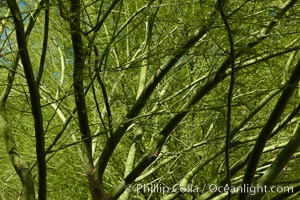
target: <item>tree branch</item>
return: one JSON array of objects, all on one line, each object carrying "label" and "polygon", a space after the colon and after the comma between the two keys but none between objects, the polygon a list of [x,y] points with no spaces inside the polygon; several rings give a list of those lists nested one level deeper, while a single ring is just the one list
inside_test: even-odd
[{"label": "tree branch", "polygon": [[[297,150],[300,145],[300,126],[299,121],[295,129],[293,137],[289,140],[288,144],[285,147],[277,156],[275,160],[270,167],[266,170],[264,174],[258,181],[257,186],[269,186],[275,181],[277,176],[278,176]],[[255,193],[257,194],[253,196],[249,199],[253,199],[257,200],[261,199],[264,195],[266,193]]]},{"label": "tree branch", "polygon": [[[231,188],[231,178],[230,163],[229,150],[230,152],[231,130],[231,124],[232,100],[235,81],[235,53],[233,37],[231,29],[228,22],[228,19],[224,11],[225,0],[218,0],[220,13],[226,29],[228,37],[230,50],[229,55],[231,62],[230,84],[229,86],[227,98],[227,106],[226,127],[226,131],[225,152],[225,163],[226,167],[227,179],[228,187]],[[231,192],[232,191],[228,190],[228,200],[232,199],[231,198]]]},{"label": "tree branch", "polygon": [[71,0],[70,14],[71,18],[70,22],[71,34],[73,49],[74,53],[73,76],[73,85],[75,100],[78,119],[81,136],[83,142],[82,149],[82,153],[85,172],[88,175],[93,169],[92,148],[91,131],[90,133],[89,122],[87,112],[83,82],[83,71],[85,67],[84,58],[84,46],[82,38],[80,31],[80,0]]},{"label": "tree branch", "polygon": [[49,0],[45,0],[45,15],[44,32],[44,36],[43,41],[42,52],[40,60],[40,65],[36,81],[37,83],[37,85],[39,85],[43,75],[45,62],[47,49],[48,40],[49,26]]},{"label": "tree branch", "polygon": [[22,17],[19,8],[15,0],[7,1],[9,7],[11,11],[15,26],[18,46],[20,56],[24,69],[26,79],[29,90],[32,114],[34,119],[35,132],[36,146],[36,152],[38,164],[39,183],[39,190],[38,194],[40,200],[46,199],[46,190],[47,192],[46,183],[46,172],[45,149],[45,144],[43,124],[43,117],[41,109],[40,98],[39,92],[34,76],[31,62],[27,47],[26,41],[26,37]]},{"label": "tree branch", "polygon": [[32,175],[31,175],[29,167],[26,164],[22,158],[16,144],[12,134],[8,123],[6,120],[6,113],[5,108],[3,104],[3,102],[1,102],[0,113],[0,132],[4,137],[5,144],[12,164],[20,179],[23,187],[22,198],[28,200],[34,200],[35,198],[35,194],[34,183]]},{"label": "tree branch", "polygon": [[[272,133],[272,131],[276,125],[276,122],[279,120],[285,109],[297,86],[300,79],[300,60],[299,60],[289,80],[286,85],[286,87],[283,91],[273,110],[268,119],[268,120],[265,125],[261,131],[255,144],[248,164],[245,172],[243,181],[242,186],[251,186],[258,164],[260,158],[262,154],[263,149],[267,141]],[[246,199],[247,195],[246,191],[245,193],[240,193],[239,196],[239,200],[241,200]]]}]

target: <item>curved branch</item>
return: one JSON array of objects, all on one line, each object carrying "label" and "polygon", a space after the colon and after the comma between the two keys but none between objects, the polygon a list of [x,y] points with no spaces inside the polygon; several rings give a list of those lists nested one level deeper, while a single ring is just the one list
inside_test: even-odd
[{"label": "curved branch", "polygon": [[[225,26],[227,33],[229,41],[229,45],[230,49],[229,55],[231,62],[231,70],[230,83],[228,91],[227,100],[227,106],[226,127],[226,131],[225,152],[225,163],[226,167],[227,179],[228,186],[230,189],[231,185],[231,180],[230,163],[230,159],[229,155],[231,136],[230,137],[231,130],[231,126],[232,100],[235,81],[235,66],[234,68],[235,62],[235,54],[234,43],[231,29],[229,25],[227,16],[224,12],[224,8],[225,0],[218,0],[221,16]],[[231,198],[231,192],[229,189],[228,194],[228,200],[232,199]]]}]

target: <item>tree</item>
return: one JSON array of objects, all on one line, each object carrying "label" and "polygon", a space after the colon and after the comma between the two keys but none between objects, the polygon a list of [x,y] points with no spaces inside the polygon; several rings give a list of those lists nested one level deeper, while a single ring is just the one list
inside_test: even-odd
[{"label": "tree", "polygon": [[[293,174],[299,169],[300,130],[298,123],[299,101],[298,86],[300,74],[297,16],[299,6],[297,0],[288,0],[279,4],[253,1],[226,1],[220,0],[212,2],[174,0],[166,2],[153,0],[145,1],[82,1],[78,0],[58,1],[42,0],[38,2],[10,0],[2,3],[1,32],[1,104],[0,128],[6,148],[0,150],[8,155],[11,163],[5,162],[0,166],[3,170],[1,187],[3,198],[13,199],[20,195],[24,199],[59,199],[63,196],[75,199],[189,199],[260,199],[264,198],[277,199],[299,196],[299,178]],[[266,187],[268,191],[237,190],[238,187],[250,189]],[[12,189],[10,185],[18,183],[18,176],[21,184]],[[213,185],[219,185],[218,190],[212,190]]]}]

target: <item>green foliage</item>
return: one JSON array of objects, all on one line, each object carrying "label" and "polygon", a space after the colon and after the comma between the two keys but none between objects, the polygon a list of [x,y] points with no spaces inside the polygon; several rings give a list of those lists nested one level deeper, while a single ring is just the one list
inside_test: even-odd
[{"label": "green foliage", "polygon": [[[253,186],[260,182],[265,172],[269,173],[279,154],[289,147],[288,143],[296,131],[299,118],[299,95],[295,91],[291,98],[282,97],[288,103],[277,121],[268,121],[285,89],[292,87],[299,92],[298,85],[286,85],[299,63],[299,16],[299,3],[293,0],[268,3],[264,1],[224,1],[224,7],[219,6],[220,1],[148,0],[81,1],[77,0],[39,1],[15,1],[20,9],[26,38],[17,37],[18,24],[11,18],[17,10],[8,7],[8,1],[1,3],[0,32],[1,36],[0,55],[0,93],[1,115],[11,131],[10,138],[14,138],[15,144],[11,146],[8,137],[1,137],[0,192],[7,199],[17,199],[28,186],[19,180],[30,177],[34,179],[36,195],[41,199],[123,199],[211,199],[226,199],[228,194],[213,193],[208,190],[208,184],[228,185],[225,155],[226,125],[231,124],[229,156],[231,171],[230,183],[236,187],[242,184],[244,177],[253,176],[245,170],[250,167],[246,156],[259,152],[252,148],[262,141],[258,136],[268,122],[273,126],[270,135],[260,149],[263,153],[254,169],[255,174],[249,184]],[[41,183],[39,169],[44,168],[36,161],[39,157],[36,148],[39,144],[33,116],[36,105],[30,102],[32,95],[29,90],[37,85],[44,135],[47,166],[47,182]],[[296,187],[299,183],[299,149],[293,148],[292,156],[286,156],[284,169],[268,181],[269,185]],[[169,186],[179,184],[185,188],[188,184],[207,189],[202,193],[169,194],[150,191],[126,193],[125,189],[129,185],[135,190],[138,184]],[[31,174],[21,175],[9,147],[14,148]],[[234,52],[234,86],[231,105],[227,103],[230,81],[232,48]],[[33,70],[35,83],[28,83],[26,73],[28,66]],[[221,10],[231,30],[229,34],[233,40],[233,47],[229,42],[228,31],[221,17]],[[25,64],[21,51],[30,54],[31,66]],[[266,193],[264,197],[256,194],[255,199],[263,198],[270,199],[278,194]],[[47,194],[37,194],[42,184],[47,184]],[[44,50],[46,54],[43,69],[40,56]],[[228,107],[232,113],[229,123],[227,117]],[[35,80],[42,71],[40,85]],[[49,24],[46,23],[47,9],[49,9]],[[78,87],[79,81],[81,75],[83,88]],[[28,49],[20,48],[20,40]],[[237,199],[239,194],[234,193],[232,199]],[[299,192],[295,191],[295,198],[299,197]],[[48,36],[44,33],[48,25]],[[6,132],[0,127],[3,136]],[[42,42],[47,39],[47,46]]]}]

